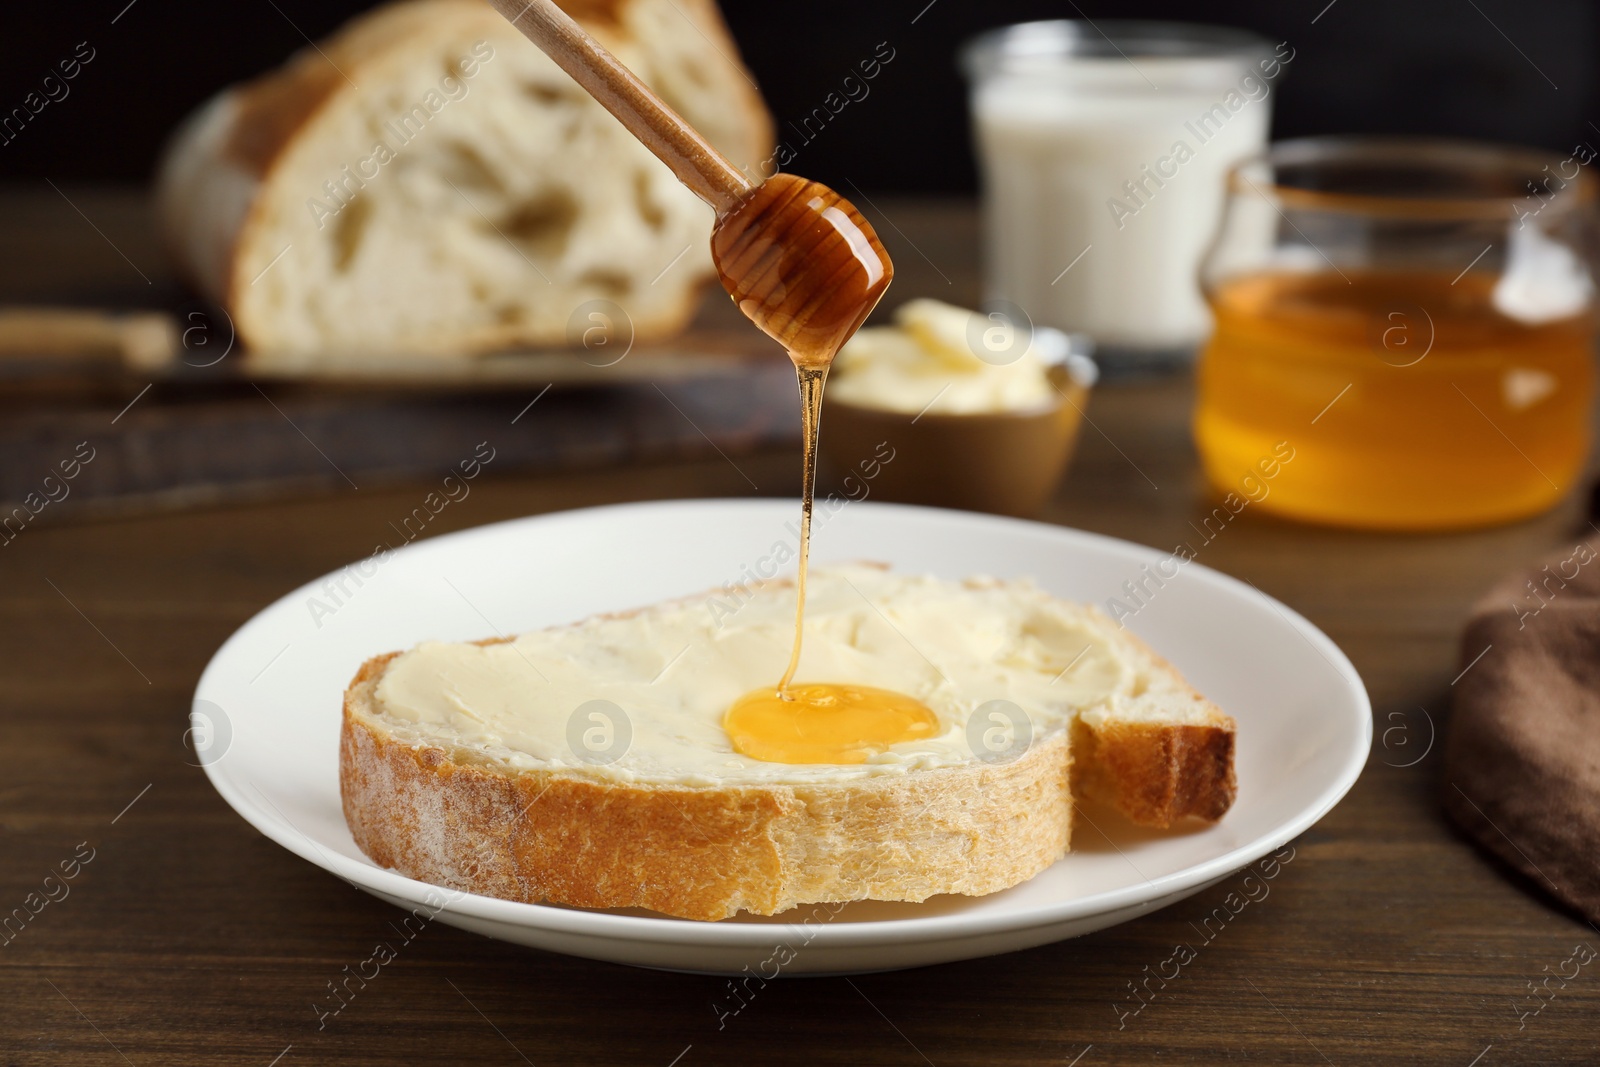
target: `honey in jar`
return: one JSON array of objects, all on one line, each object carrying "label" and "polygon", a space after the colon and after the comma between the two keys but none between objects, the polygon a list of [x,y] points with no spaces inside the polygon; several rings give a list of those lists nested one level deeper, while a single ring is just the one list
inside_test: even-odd
[{"label": "honey in jar", "polygon": [[1286,441],[1294,458],[1280,465],[1260,506],[1313,521],[1369,527],[1426,529],[1485,524],[1535,514],[1550,507],[1574,486],[1588,452],[1594,320],[1588,311],[1535,323],[1520,321],[1495,308],[1492,276],[1469,273],[1457,280],[1440,273],[1330,271],[1307,274],[1259,274],[1232,278],[1211,295],[1216,329],[1201,358],[1195,431],[1208,479],[1222,491],[1237,491],[1240,480]]},{"label": "honey in jar", "polygon": [[1461,528],[1516,520],[1547,510],[1577,486],[1588,454],[1594,381],[1595,289],[1581,238],[1593,207],[1594,183],[1574,159],[1550,161],[1541,153],[1456,142],[1329,139],[1284,142],[1234,170],[1223,226],[1202,275],[1215,329],[1199,359],[1194,433],[1207,479],[1220,492],[1246,496],[1260,509],[1314,522],[1378,529],[1415,530]]}]

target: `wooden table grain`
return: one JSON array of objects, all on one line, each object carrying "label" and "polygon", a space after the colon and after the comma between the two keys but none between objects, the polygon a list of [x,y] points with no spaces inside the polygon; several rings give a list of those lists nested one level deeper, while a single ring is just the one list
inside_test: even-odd
[{"label": "wooden table grain", "polygon": [[[760,988],[736,1016],[718,1020],[724,980],[646,971],[541,953],[431,923],[336,1015],[318,1019],[329,986],[391,936],[398,911],[284,851],[242,822],[211,789],[183,746],[190,697],[202,665],[232,630],[282,592],[366,553],[387,521],[413,507],[420,486],[107,521],[33,524],[0,551],[0,912],[27,908],[28,920],[0,936],[0,1064],[639,1064],[1082,1064],[1589,1064],[1600,1060],[1600,975],[1584,971],[1553,996],[1531,990],[1598,933],[1464,842],[1441,817],[1438,731],[1447,729],[1459,630],[1472,600],[1507,569],[1587,531],[1582,491],[1544,518],[1468,534],[1384,536],[1289,525],[1247,508],[1198,558],[1283,600],[1326,630],[1352,658],[1373,696],[1377,740],[1364,775],[1344,802],[1299,840],[1264,896],[1206,941],[1196,928],[1236,888],[1239,875],[1168,909],[1093,935],[1011,955],[889,974],[776,981]],[[1080,454],[1043,519],[1169,548],[1209,509],[1188,435],[1189,383],[1176,379],[1109,385],[1095,394]],[[525,515],[628,499],[792,493],[797,457],[783,451],[532,477],[486,475],[467,500],[442,512],[430,534]],[[144,287],[107,243],[159,278],[159,261],[136,203],[127,195],[68,190],[99,226],[34,249],[36,270],[0,264],[6,298],[142,299]],[[972,296],[972,215],[965,206],[885,202],[901,269],[896,295]],[[1145,984],[1179,943],[1195,950],[1176,980]],[[54,212],[49,192],[8,202]]]}]

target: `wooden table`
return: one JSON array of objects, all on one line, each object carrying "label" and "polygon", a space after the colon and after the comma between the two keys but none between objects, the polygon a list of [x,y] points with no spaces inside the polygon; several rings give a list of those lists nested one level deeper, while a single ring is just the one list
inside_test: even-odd
[{"label": "wooden table", "polygon": [[[1202,563],[1249,580],[1310,617],[1346,650],[1371,689],[1379,738],[1365,773],[1343,804],[1299,840],[1266,899],[1248,907],[1135,1016],[1130,989],[1235,888],[1233,878],[1181,904],[1105,932],[1021,953],[900,973],[774,982],[720,1030],[712,1006],[724,983],[542,954],[434,924],[322,1030],[313,1007],[343,968],[366,958],[399,912],[286,852],[243,823],[211,789],[183,746],[190,695],[203,664],[229,632],[283,591],[370,551],[375,531],[414,503],[417,485],[242,507],[29,528],[0,552],[0,753],[0,911],[20,905],[60,863],[93,849],[64,899],[46,905],[0,952],[0,1064],[645,1064],[1066,1064],[1255,1062],[1273,1064],[1588,1064],[1600,1059],[1600,975],[1585,973],[1518,1028],[1530,985],[1598,935],[1465,843],[1442,819],[1435,728],[1446,728],[1458,632],[1472,599],[1507,568],[1574,539],[1584,526],[1579,498],[1543,518],[1507,528],[1452,536],[1373,536],[1288,525],[1249,510],[1201,552]],[[1207,510],[1187,432],[1188,383],[1169,379],[1101,388],[1074,469],[1044,519],[1164,547],[1190,535],[1187,524]],[[723,458],[535,477],[486,476],[467,501],[439,516],[438,532],[532,513],[646,498],[788,493],[797,482],[795,455],[771,451]],[[902,232],[900,292],[972,298],[971,216],[967,209],[884,203]],[[64,247],[40,248],[31,273],[11,261],[0,272],[8,296],[138,294],[144,287],[90,229]],[[129,198],[73,195],[148,273],[158,261]]]}]

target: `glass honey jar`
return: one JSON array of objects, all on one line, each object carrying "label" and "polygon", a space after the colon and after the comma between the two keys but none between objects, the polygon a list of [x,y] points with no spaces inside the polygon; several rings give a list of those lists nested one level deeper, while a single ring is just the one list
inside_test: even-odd
[{"label": "glass honey jar", "polygon": [[1322,138],[1282,142],[1230,171],[1224,221],[1202,267],[1202,284],[1215,324],[1198,366],[1195,436],[1208,481],[1229,493],[1267,464],[1274,471],[1269,492],[1252,497],[1262,509],[1313,522],[1377,529],[1448,529],[1505,522],[1546,511],[1576,486],[1588,454],[1594,384],[1595,288],[1589,260],[1595,198],[1594,149],[1581,144],[1568,156],[1454,141]]}]

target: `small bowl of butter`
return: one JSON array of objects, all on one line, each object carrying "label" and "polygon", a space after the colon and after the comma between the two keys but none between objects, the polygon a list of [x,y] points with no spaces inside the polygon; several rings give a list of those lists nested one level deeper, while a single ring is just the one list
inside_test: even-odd
[{"label": "small bowl of butter", "polygon": [[842,473],[846,495],[1023,516],[1035,515],[1051,497],[1072,455],[1088,394],[1098,375],[1085,338],[1049,328],[1020,325],[1006,313],[985,314],[930,299],[915,299],[896,309],[892,325],[861,329],[836,357],[824,393],[822,448],[837,473]]}]

